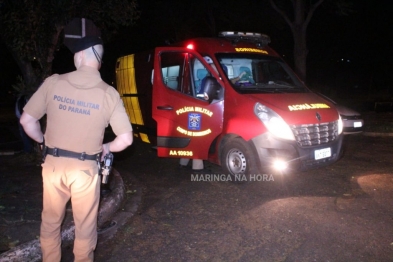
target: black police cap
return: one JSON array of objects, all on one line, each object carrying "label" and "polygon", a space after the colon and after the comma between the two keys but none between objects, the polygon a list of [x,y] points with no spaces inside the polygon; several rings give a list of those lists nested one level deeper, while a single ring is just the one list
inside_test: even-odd
[{"label": "black police cap", "polygon": [[101,35],[100,29],[96,27],[94,23],[90,20],[85,18],[73,18],[64,28],[64,44],[72,53],[76,53],[98,44],[102,45],[103,41],[100,37]]},{"label": "black police cap", "polygon": [[70,50],[72,53],[76,53],[86,49],[93,46],[98,45],[103,45],[103,41],[102,41],[101,37],[97,36],[88,36],[78,39],[74,39],[74,41],[70,44],[66,46],[70,49]]}]

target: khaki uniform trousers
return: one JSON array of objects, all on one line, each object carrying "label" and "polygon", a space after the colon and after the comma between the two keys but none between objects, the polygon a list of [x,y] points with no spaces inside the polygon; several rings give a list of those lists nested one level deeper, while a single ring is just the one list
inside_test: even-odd
[{"label": "khaki uniform trousers", "polygon": [[61,260],[61,225],[64,219],[67,202],[71,199],[72,210],[75,226],[74,257],[76,261],[94,261],[94,252],[97,242],[97,216],[100,194],[100,181],[98,173],[98,167],[96,161],[88,160],[83,161],[76,159],[61,157],[55,157],[48,155],[45,161],[42,165],[43,189],[43,203],[42,220],[40,232],[40,238],[43,260],[45,262],[55,262]]}]

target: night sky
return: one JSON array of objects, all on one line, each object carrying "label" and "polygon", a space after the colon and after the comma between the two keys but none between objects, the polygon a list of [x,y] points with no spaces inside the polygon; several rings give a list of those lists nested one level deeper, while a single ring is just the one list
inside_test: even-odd
[{"label": "night sky", "polygon": [[[393,34],[393,10],[390,0],[369,1],[365,0],[355,0],[353,7],[355,11],[347,16],[337,15],[330,0],[326,1],[317,9],[308,27],[308,75],[307,82],[310,87],[328,90],[351,92],[355,89],[360,90],[374,89],[378,92],[390,86],[390,94],[393,96]],[[267,1],[256,1],[248,0],[238,1],[222,0],[210,1],[210,6],[215,19],[214,23],[209,18],[209,12],[204,10],[207,0],[201,0],[197,2],[192,0],[169,0],[165,1],[151,0],[139,0],[141,18],[133,28],[123,28],[118,35],[105,45],[104,63],[101,70],[102,78],[109,83],[113,82],[115,62],[117,57],[162,45],[169,41],[173,41],[200,36],[211,36],[213,31],[228,31],[232,30],[261,32],[269,35],[272,40],[271,45],[292,67],[293,63],[292,55],[293,41],[289,27],[271,7]],[[1,41],[0,48],[1,68],[0,72],[1,96],[6,96],[20,71]],[[72,54],[63,46],[56,54],[53,66],[53,73],[63,73],[74,70]]]}]

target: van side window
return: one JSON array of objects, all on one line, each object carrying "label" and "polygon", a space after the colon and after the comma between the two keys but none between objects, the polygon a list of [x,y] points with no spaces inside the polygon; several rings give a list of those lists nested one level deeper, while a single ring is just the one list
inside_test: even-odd
[{"label": "van side window", "polygon": [[[208,96],[203,88],[207,88],[205,84],[209,82],[213,78],[212,70],[218,71],[215,65],[211,61],[210,68],[206,68],[203,64],[198,58],[190,56],[191,60],[190,65],[192,74],[194,95],[197,98],[205,101],[209,100]],[[223,100],[223,89],[217,87],[216,94],[215,93],[213,100]],[[222,67],[226,65],[221,64]],[[218,87],[220,85],[217,83]]]},{"label": "van side window", "polygon": [[199,68],[195,70],[196,72],[194,78],[195,79],[194,84],[196,92],[197,93],[201,92],[201,87],[202,81],[208,74],[208,73],[207,69],[203,67],[204,68]]},{"label": "van side window", "polygon": [[203,99],[203,97],[198,96],[198,92],[201,92],[201,84],[203,79],[209,74],[207,69],[203,65],[200,61],[190,54],[189,53],[171,52],[165,52],[161,54],[161,68],[162,78],[164,83],[168,88],[199,99]]},{"label": "van side window", "polygon": [[184,64],[184,56],[180,56],[180,54],[178,53],[174,53],[169,52],[161,54],[161,68],[162,78],[164,83],[168,88],[179,91],[181,90],[181,86],[180,85],[181,81],[180,77],[182,74],[183,69],[182,67]]}]

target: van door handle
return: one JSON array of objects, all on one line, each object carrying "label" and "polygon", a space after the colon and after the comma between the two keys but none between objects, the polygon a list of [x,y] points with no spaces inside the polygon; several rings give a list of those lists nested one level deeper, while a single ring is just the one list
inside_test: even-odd
[{"label": "van door handle", "polygon": [[169,106],[157,106],[157,109],[160,110],[173,110],[173,107]]}]

